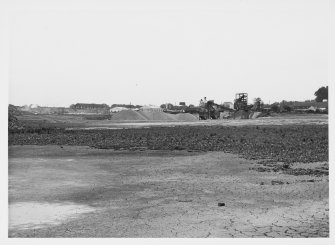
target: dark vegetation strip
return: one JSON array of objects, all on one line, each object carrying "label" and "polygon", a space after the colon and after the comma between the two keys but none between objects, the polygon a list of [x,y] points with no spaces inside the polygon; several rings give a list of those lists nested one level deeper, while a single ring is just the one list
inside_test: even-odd
[{"label": "dark vegetation strip", "polygon": [[201,126],[187,127],[183,126],[175,127],[163,127],[132,129],[112,130],[69,130],[53,128],[37,128],[14,130],[9,130],[9,145],[71,145],[88,146],[105,149],[126,150],[146,149],[155,150],[178,150],[201,151],[221,151],[239,154],[246,159],[261,160],[265,163],[278,162],[288,163],[299,162],[309,162],[328,161],[328,125],[317,125],[273,126],[264,126],[226,127],[218,126]]}]

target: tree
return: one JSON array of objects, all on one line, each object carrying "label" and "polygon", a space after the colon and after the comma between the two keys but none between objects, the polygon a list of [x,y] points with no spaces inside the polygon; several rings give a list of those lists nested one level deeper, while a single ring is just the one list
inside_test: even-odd
[{"label": "tree", "polygon": [[328,99],[328,86],[324,87],[324,86],[320,88],[313,94],[316,96],[316,102],[321,102],[325,99],[329,100]]},{"label": "tree", "polygon": [[284,100],[280,103],[279,107],[279,111],[282,112],[290,112],[294,109],[288,104],[290,103]]},{"label": "tree", "polygon": [[177,106],[174,106],[174,105],[170,103],[165,103],[167,104],[162,104],[160,107],[163,109],[173,110],[177,108]]},{"label": "tree", "polygon": [[293,110],[292,107],[286,104],[283,104],[282,106],[282,110],[285,112],[291,112]]},{"label": "tree", "polygon": [[271,110],[274,112],[279,112],[280,110],[280,108],[279,103],[273,103],[271,106]]},{"label": "tree", "polygon": [[263,108],[264,104],[262,100],[260,99],[262,98],[257,97],[259,98],[255,98],[254,103],[254,109],[255,111],[259,111]]}]

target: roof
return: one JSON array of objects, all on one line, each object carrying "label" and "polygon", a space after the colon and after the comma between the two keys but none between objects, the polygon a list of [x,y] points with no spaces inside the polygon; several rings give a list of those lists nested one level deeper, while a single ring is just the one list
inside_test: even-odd
[{"label": "roof", "polygon": [[122,107],[115,107],[109,110],[112,112],[116,112],[126,110],[130,110],[128,108]]},{"label": "roof", "polygon": [[159,109],[160,107],[159,106],[151,105],[144,105],[146,106],[142,106],[141,109]]},{"label": "roof", "polygon": [[294,107],[308,107],[312,106],[317,107],[328,107],[328,102],[317,102],[313,101],[309,102],[308,101],[306,102],[293,102],[292,104],[288,103],[288,105],[290,105]]}]

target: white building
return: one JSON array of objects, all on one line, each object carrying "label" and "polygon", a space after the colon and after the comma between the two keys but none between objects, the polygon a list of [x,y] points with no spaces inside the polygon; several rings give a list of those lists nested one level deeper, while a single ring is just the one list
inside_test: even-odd
[{"label": "white building", "polygon": [[115,108],[111,108],[110,111],[111,112],[113,113],[118,112],[125,110],[128,110],[128,108],[122,107],[113,107]]},{"label": "white building", "polygon": [[147,105],[142,107],[138,110],[143,111],[163,111],[163,109],[158,106],[151,105]]}]

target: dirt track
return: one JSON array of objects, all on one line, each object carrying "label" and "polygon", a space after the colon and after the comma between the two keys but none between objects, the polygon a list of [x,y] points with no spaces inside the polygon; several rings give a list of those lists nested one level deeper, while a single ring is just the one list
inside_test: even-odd
[{"label": "dirt track", "polygon": [[[41,224],[39,229],[33,223],[29,229],[19,225],[9,230],[9,237],[325,237],[329,236],[328,199],[329,182],[327,176],[320,177],[305,175],[299,176],[287,175],[277,172],[258,172],[249,170],[255,165],[253,160],[240,159],[235,155],[220,152],[200,153],[181,151],[120,151],[93,149],[83,146],[9,146],[9,201],[11,213],[11,205],[18,203],[23,205],[32,203],[81,205],[95,210],[71,216],[57,223]],[[318,167],[324,163],[313,163],[310,168]],[[219,207],[219,202],[226,205]]]},{"label": "dirt track", "polygon": [[17,116],[20,122],[30,126],[40,126],[40,125],[56,127],[81,128],[86,128],[90,129],[95,128],[134,128],[153,127],[162,126],[166,127],[181,126],[203,126],[201,125],[210,126],[216,125],[219,126],[240,126],[263,125],[323,125],[328,124],[328,115],[324,114],[284,114],[274,115],[270,117],[265,117],[249,120],[235,120],[231,119],[227,120],[210,120],[190,121],[186,122],[182,121],[177,121],[173,122],[169,121],[135,121],[127,120],[129,121],[106,120],[89,120],[85,119],[85,116],[76,115],[21,115]]}]

